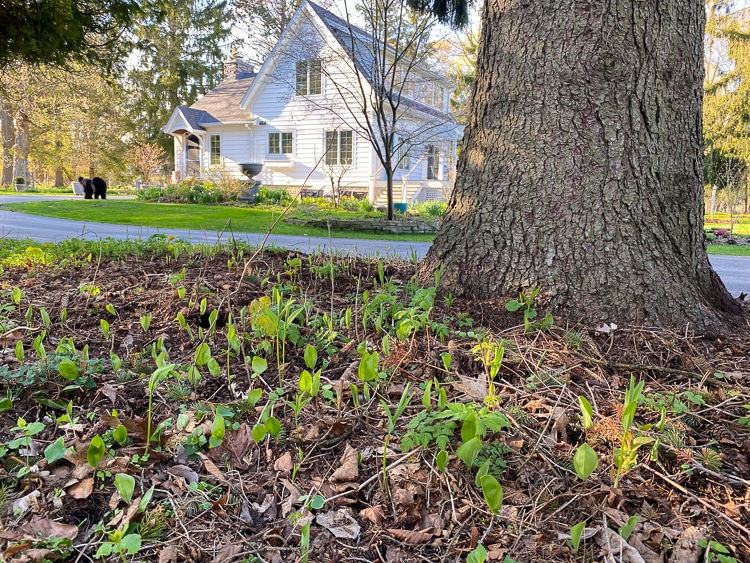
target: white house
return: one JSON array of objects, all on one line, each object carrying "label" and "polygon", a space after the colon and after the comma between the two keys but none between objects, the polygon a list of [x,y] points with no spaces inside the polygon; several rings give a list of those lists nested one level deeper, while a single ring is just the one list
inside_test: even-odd
[{"label": "white house", "polygon": [[[220,169],[241,178],[240,163],[260,163],[264,166],[256,179],[266,186],[328,190],[336,188],[367,195],[372,202],[385,202],[386,176],[375,147],[378,139],[373,130],[372,90],[378,84],[372,58],[367,55],[370,35],[309,1],[302,4],[259,72],[233,54],[225,63],[223,82],[191,106],[177,106],[164,129],[175,138],[175,177],[199,176]],[[398,107],[390,138],[394,155],[394,202],[445,200],[453,183],[456,145],[462,131],[449,114],[450,82],[442,76],[402,59],[391,65],[391,72],[404,79],[397,87]]]}]

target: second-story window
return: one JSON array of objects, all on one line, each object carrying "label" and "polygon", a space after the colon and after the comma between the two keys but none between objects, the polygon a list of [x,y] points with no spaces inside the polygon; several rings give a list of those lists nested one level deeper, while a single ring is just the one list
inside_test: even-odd
[{"label": "second-story window", "polygon": [[296,95],[317,95],[322,93],[322,84],[321,61],[317,59],[309,61],[298,61],[296,64]]}]

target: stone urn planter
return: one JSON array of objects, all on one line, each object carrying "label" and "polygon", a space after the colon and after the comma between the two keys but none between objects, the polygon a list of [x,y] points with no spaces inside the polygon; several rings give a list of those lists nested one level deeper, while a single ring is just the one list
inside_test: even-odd
[{"label": "stone urn planter", "polygon": [[253,178],[262,171],[263,165],[260,163],[240,163],[239,166],[242,173],[248,178],[249,182],[248,186],[244,188],[238,199],[239,201],[253,203],[257,195],[261,183]]}]

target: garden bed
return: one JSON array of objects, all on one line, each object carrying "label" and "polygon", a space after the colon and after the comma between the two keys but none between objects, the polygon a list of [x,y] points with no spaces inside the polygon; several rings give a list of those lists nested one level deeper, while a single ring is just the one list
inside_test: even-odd
[{"label": "garden bed", "polygon": [[0,543],[5,561],[84,561],[109,552],[108,561],[135,560],[156,563],[342,561],[482,561],[482,549],[496,562],[621,561],[621,550],[650,562],[717,561],[710,556],[723,549],[721,562],[750,561],[750,358],[750,335],[741,331],[713,341],[651,328],[579,325],[555,318],[553,324],[524,326],[523,312],[507,312],[504,301],[459,301],[413,282],[414,265],[406,262],[331,258],[280,251],[257,254],[240,244],[194,247],[163,237],[143,243],[69,241],[62,247],[24,245],[3,257],[0,299],[0,472],[3,527]]},{"label": "garden bed", "polygon": [[284,220],[291,224],[311,227],[374,233],[409,234],[435,234],[440,226],[438,221],[429,222],[414,218],[403,218],[397,217],[390,221],[384,218],[354,218],[350,219],[333,217],[321,219],[304,219],[289,217]]}]

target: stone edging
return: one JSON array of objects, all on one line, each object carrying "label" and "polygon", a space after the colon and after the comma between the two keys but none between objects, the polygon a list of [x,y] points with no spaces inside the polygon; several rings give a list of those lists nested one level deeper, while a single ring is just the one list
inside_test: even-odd
[{"label": "stone edging", "polygon": [[343,219],[335,218],[308,220],[292,218],[285,218],[285,222],[292,224],[312,227],[348,230],[362,232],[401,234],[436,234],[439,222],[426,222],[419,219],[395,219],[391,221],[383,219]]}]

